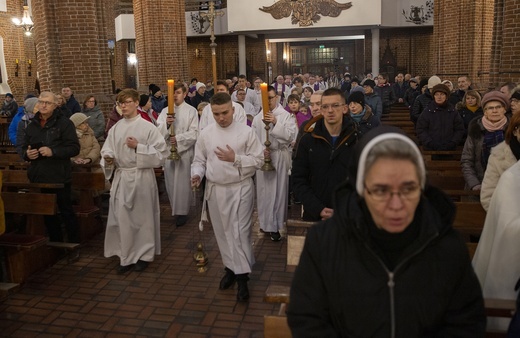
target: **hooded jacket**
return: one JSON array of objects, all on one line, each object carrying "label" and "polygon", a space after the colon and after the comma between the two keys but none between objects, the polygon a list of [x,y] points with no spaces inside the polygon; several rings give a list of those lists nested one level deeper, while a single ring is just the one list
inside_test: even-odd
[{"label": "hooded jacket", "polygon": [[471,266],[468,251],[460,236],[452,227],[455,210],[454,205],[445,194],[435,188],[427,187],[416,210],[414,221],[419,227],[417,236],[404,250],[394,269],[389,268],[370,235],[368,228],[372,218],[351,183],[346,183],[336,191],[335,213],[331,219],[320,223],[309,230],[291,288],[290,301],[287,313],[288,322],[294,337],[484,337],[486,320],[482,295],[479,283]]},{"label": "hooded jacket", "polygon": [[351,160],[352,154],[351,146],[356,143],[357,137],[356,125],[350,117],[344,114],[341,132],[333,146],[331,137],[323,121],[324,116],[320,115],[308,121],[305,127],[305,132],[298,144],[297,153],[292,166],[293,189],[294,193],[304,206],[304,219],[312,221],[321,220],[320,213],[325,207],[331,208],[333,191],[337,186],[347,178],[347,169]]},{"label": "hooded jacket", "polygon": [[439,106],[432,100],[428,105],[419,118],[416,125],[416,133],[423,146],[429,150],[450,150],[455,149],[462,140],[465,130],[462,119],[459,114],[452,105],[446,102],[446,106]]}]

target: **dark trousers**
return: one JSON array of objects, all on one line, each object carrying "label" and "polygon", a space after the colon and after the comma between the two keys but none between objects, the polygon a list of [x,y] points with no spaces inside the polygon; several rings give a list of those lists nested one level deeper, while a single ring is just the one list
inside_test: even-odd
[{"label": "dark trousers", "polygon": [[79,243],[79,234],[77,221],[75,213],[73,209],[71,197],[71,183],[66,183],[62,189],[42,189],[42,193],[56,194],[58,209],[61,215],[61,219],[56,215],[45,216],[44,219],[45,224],[49,237],[50,241],[63,242],[63,235],[61,227],[62,220],[65,225],[68,237],[68,242],[75,243]]}]

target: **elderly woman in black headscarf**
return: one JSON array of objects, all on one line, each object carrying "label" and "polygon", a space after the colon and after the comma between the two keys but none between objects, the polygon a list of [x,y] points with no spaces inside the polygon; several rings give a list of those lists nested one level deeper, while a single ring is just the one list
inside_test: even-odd
[{"label": "elderly woman in black headscarf", "polygon": [[309,229],[292,285],[287,316],[294,337],[484,337],[486,320],[482,295],[479,283],[471,266],[468,251],[464,242],[452,226],[456,208],[448,197],[438,189],[425,185],[426,173],[421,154],[416,145],[396,128],[382,126],[368,132],[357,146],[356,161],[346,182],[335,193],[335,216]]}]

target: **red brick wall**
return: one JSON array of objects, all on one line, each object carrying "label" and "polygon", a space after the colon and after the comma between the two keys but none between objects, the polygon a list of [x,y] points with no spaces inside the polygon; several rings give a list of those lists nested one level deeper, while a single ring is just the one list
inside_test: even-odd
[{"label": "red brick wall", "polygon": [[[396,60],[396,72],[410,73],[414,76],[429,76],[433,73],[432,56],[434,52],[432,43],[433,37],[432,27],[422,27],[418,26],[411,29],[407,28],[390,29],[380,30],[379,54],[381,60],[387,46],[387,37],[389,41],[390,48]],[[370,29],[365,32],[365,71],[371,71],[372,55],[372,39]]]},{"label": "red brick wall", "polygon": [[433,57],[434,70],[441,78],[456,81],[457,77],[463,75],[469,76],[472,81],[474,88],[481,89],[488,87],[489,79],[491,48],[491,43],[493,39],[493,32],[494,2],[485,0],[463,0],[455,2],[448,0],[438,0],[435,4],[434,50],[436,51]]},{"label": "red brick wall", "polygon": [[91,94],[95,96],[104,112],[108,113],[112,106],[109,63],[110,58],[107,43],[107,30],[104,10],[105,0],[84,1],[64,0],[59,1],[47,0],[33,1],[33,19],[35,23],[35,34],[36,50],[38,54],[38,64],[39,78],[42,91],[49,90],[58,93],[65,86],[70,86],[74,92],[77,99],[81,102],[85,96]]},{"label": "red brick wall", "polygon": [[520,43],[518,37],[518,33],[520,30],[520,23],[518,19],[520,15],[520,0],[495,0],[495,9],[496,13],[503,13],[503,16],[498,15],[494,20],[494,27],[493,31],[494,37],[492,41],[491,56],[491,61],[490,72],[491,70],[490,89],[501,85],[505,82],[510,81],[520,83],[520,61],[518,56],[520,51]]},{"label": "red brick wall", "polygon": [[136,36],[136,53],[138,61],[139,86],[147,86],[152,83],[165,88],[168,79],[180,80],[188,78],[188,57],[186,39],[185,16],[185,0],[163,0],[159,3],[148,0],[134,0],[133,6]]}]

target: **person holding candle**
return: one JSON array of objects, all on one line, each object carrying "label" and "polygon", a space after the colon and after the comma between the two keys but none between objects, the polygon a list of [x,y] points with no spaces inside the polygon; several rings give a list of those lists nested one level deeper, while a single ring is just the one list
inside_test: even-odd
[{"label": "person holding candle", "polygon": [[252,127],[260,141],[265,144],[267,138],[264,121],[268,122],[270,129],[268,130],[270,145],[269,149],[264,149],[264,158],[271,158],[271,163],[275,169],[271,171],[267,171],[257,170],[256,176],[257,190],[256,188],[258,216],[260,227],[263,231],[270,234],[271,240],[276,241],[280,241],[281,237],[280,232],[283,228],[287,215],[287,206],[289,187],[289,173],[291,166],[291,155],[292,151],[291,144],[295,141],[298,132],[296,119],[294,115],[288,112],[280,105],[278,93],[274,87],[268,85],[267,90],[268,106],[263,108],[262,114],[258,114],[253,121]]},{"label": "person holding candle", "polygon": [[225,269],[225,274],[221,280],[219,288],[222,290],[229,289],[236,281],[238,284],[237,300],[244,301],[249,300],[248,276],[255,261],[251,238],[252,217],[254,206],[254,187],[252,178],[256,171],[262,164],[263,147],[252,129],[241,123],[236,123],[233,118],[234,109],[229,94],[220,92],[213,96],[210,103],[215,123],[209,125],[200,133],[195,146],[195,155],[191,168],[191,182],[194,187],[200,186],[202,178],[206,176],[205,200],[203,210],[203,219],[207,205],[216,239]]},{"label": "person holding candle", "polygon": [[[178,83],[172,87],[173,95],[168,94],[168,107],[163,109],[157,120],[158,128],[169,143],[175,145],[181,159],[175,160],[167,159],[164,165],[165,184],[172,211],[172,216],[176,216],[176,226],[181,226],[186,223],[191,203],[192,194],[190,182],[190,168],[194,153],[194,149],[198,134],[198,114],[196,109],[188,104],[184,100],[187,95],[187,89],[183,83]],[[170,135],[170,129],[173,125],[175,137]],[[173,108],[174,115],[169,113],[170,107]]]},{"label": "person holding candle", "polygon": [[105,257],[118,256],[121,261],[117,268],[117,272],[122,274],[131,270],[142,271],[154,260],[154,256],[161,253],[159,196],[154,169],[163,165],[170,152],[167,144],[156,126],[141,118],[137,110],[139,103],[139,93],[133,89],[124,89],[117,96],[117,104],[121,109],[123,118],[110,129],[101,151],[102,160],[100,164],[107,179],[113,176],[109,204],[109,212],[106,229],[104,253]]}]

